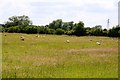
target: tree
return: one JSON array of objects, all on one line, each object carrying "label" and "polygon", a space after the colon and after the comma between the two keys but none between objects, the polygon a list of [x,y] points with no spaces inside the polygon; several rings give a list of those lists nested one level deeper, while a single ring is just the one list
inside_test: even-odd
[{"label": "tree", "polygon": [[29,26],[25,27],[24,32],[28,34],[37,34],[37,27],[32,25],[33,26]]},{"label": "tree", "polygon": [[77,36],[84,36],[85,35],[85,31],[84,24],[82,21],[79,21],[79,23],[77,23],[73,26],[75,26],[74,30],[74,34]]},{"label": "tree", "polygon": [[93,31],[93,35],[96,36],[102,36],[102,30],[99,28],[94,28]]},{"label": "tree", "polygon": [[58,35],[60,35],[64,34],[64,30],[63,30],[60,28],[59,27],[56,31],[57,36]]},{"label": "tree", "polygon": [[15,33],[19,33],[20,31],[20,27],[18,26],[15,26],[7,28],[7,32]]},{"label": "tree", "polygon": [[58,19],[49,24],[49,28],[54,29],[56,30],[57,28],[61,28],[62,24],[62,19]]},{"label": "tree", "polygon": [[62,25],[62,29],[66,31],[70,30],[69,29],[69,25],[68,22],[63,22]]},{"label": "tree", "polygon": [[55,30],[53,29],[49,29],[51,28],[46,27],[45,32],[47,34],[54,34],[55,32]]},{"label": "tree", "polygon": [[86,35],[89,35],[90,37],[91,33],[91,28],[90,27],[86,27],[85,29],[86,33]]},{"label": "tree", "polygon": [[102,36],[108,36],[108,30],[107,29],[103,29],[102,32]]},{"label": "tree", "polygon": [[39,26],[39,33],[41,34],[45,34],[45,26]]},{"label": "tree", "polygon": [[74,30],[69,30],[69,32],[68,30],[66,34],[69,35],[74,35]]},{"label": "tree", "polygon": [[93,28],[97,28],[102,29],[102,25],[97,25]]},{"label": "tree", "polygon": [[120,37],[119,30],[120,32],[120,27],[119,26],[115,26],[117,27],[113,27],[112,29],[109,29],[108,34],[109,37]]},{"label": "tree", "polygon": [[4,32],[5,30],[3,26],[0,26],[0,32]]},{"label": "tree", "polygon": [[96,25],[95,27],[91,28],[90,33],[91,35],[96,36],[102,36],[103,35],[102,26],[100,25]]},{"label": "tree", "polygon": [[22,27],[22,28],[27,26],[32,25],[32,21],[30,20],[28,16],[22,15],[24,16],[13,16],[9,18],[8,19],[10,20],[5,23],[5,27],[8,27],[6,28],[13,26],[18,26]]},{"label": "tree", "polygon": [[70,22],[63,22],[61,27],[62,27],[63,30],[68,31],[73,29],[74,25],[73,23],[75,22],[72,21]]},{"label": "tree", "polygon": [[67,23],[69,24],[67,25],[71,26],[69,27],[71,31],[74,27],[74,22],[72,21]]}]

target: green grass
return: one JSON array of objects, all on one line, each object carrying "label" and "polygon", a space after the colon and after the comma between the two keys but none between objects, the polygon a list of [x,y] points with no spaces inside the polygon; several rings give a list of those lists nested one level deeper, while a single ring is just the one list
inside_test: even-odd
[{"label": "green grass", "polygon": [[[35,34],[18,34],[14,33],[10,34],[11,33],[4,33],[8,36],[4,36],[4,34],[1,35],[3,35],[2,48],[2,77],[5,78],[118,78],[118,40],[117,38],[99,37],[93,37],[87,36],[83,37],[69,36],[64,35],[60,36],[56,35],[39,35],[39,37],[35,37]],[[25,37],[25,41],[20,41],[20,36],[24,36]],[[102,45],[97,45],[95,41],[100,41]],[[70,43],[67,43],[66,40],[70,40]],[[92,40],[92,41],[89,40],[93,39]]]},{"label": "green grass", "polygon": [[2,78],[2,34],[0,32],[0,78]]}]

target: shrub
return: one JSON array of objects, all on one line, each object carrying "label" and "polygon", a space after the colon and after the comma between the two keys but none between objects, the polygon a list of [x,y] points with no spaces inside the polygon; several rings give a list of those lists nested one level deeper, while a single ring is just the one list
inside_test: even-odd
[{"label": "shrub", "polygon": [[58,35],[60,35],[64,34],[64,30],[60,28],[56,29],[56,32],[54,32]]},{"label": "shrub", "polygon": [[14,33],[14,32],[19,33],[20,31],[20,27],[18,26],[13,26],[11,27],[10,27],[6,29],[8,33],[9,32]]},{"label": "shrub", "polygon": [[0,32],[4,32],[5,31],[4,27],[0,26]]},{"label": "shrub", "polygon": [[119,26],[115,26],[117,27],[113,27],[112,29],[109,29],[108,34],[109,37],[120,37],[119,30],[120,32],[120,27]]},{"label": "shrub", "polygon": [[46,34],[55,34],[55,30],[53,29],[47,28],[46,30]]},{"label": "shrub", "polygon": [[33,34],[37,33],[37,27],[33,26],[29,26],[25,27],[25,32],[28,34]]}]

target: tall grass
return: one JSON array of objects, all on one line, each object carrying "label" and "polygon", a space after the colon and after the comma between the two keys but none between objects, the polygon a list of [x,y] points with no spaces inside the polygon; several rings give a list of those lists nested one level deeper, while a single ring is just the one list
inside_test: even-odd
[{"label": "tall grass", "polygon": [[[83,37],[69,36],[61,35],[63,36],[53,35],[39,35],[39,37],[35,37],[35,34],[16,34],[4,33],[8,36],[4,36],[4,34],[3,33],[2,52],[2,66],[3,64],[2,71],[2,77],[5,78],[117,78],[118,76],[118,39],[114,38],[102,37],[88,37],[90,36]],[[25,37],[25,41],[20,41],[20,36],[24,36]],[[95,41],[100,41],[102,45],[97,45]],[[70,43],[67,43],[66,40],[70,40]]]},{"label": "tall grass", "polygon": [[2,33],[0,33],[0,78],[2,78]]}]

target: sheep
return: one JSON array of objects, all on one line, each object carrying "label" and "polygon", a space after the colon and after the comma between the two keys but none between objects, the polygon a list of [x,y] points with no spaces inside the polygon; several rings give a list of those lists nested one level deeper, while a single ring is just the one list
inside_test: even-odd
[{"label": "sheep", "polygon": [[67,43],[70,43],[70,40],[66,40]]},{"label": "sheep", "polygon": [[24,41],[26,39],[22,36],[21,35],[20,40]]},{"label": "sheep", "polygon": [[101,43],[97,41],[96,43],[97,45],[101,45]]},{"label": "sheep", "polygon": [[39,35],[36,35],[36,37],[39,37]]}]

